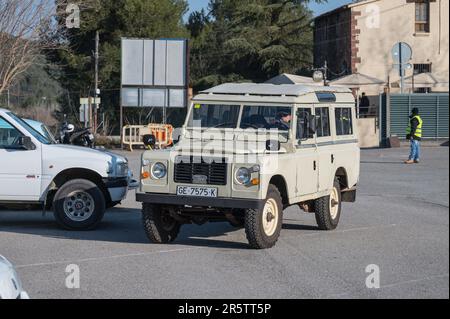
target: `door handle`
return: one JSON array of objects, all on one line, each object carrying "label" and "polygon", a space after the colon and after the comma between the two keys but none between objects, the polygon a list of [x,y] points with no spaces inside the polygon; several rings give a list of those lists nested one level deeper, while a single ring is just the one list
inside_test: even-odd
[{"label": "door handle", "polygon": [[315,160],[313,163],[313,168],[315,172],[317,168],[317,163]]},{"label": "door handle", "polygon": [[334,154],[332,154],[331,157],[331,163],[334,164],[335,158]]}]

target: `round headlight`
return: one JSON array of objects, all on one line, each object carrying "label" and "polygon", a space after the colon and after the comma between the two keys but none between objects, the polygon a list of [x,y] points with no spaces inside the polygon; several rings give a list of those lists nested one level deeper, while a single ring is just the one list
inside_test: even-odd
[{"label": "round headlight", "polygon": [[161,179],[165,177],[167,173],[167,170],[166,166],[162,163],[156,163],[152,166],[151,173],[153,178],[157,179]]},{"label": "round headlight", "polygon": [[251,179],[251,173],[249,169],[242,167],[243,168],[239,168],[236,172],[236,180],[239,184],[246,185],[250,183]]}]

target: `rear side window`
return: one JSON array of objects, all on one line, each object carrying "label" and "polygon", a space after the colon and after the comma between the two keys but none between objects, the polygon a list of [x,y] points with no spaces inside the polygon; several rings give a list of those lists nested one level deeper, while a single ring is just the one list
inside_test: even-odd
[{"label": "rear side window", "polygon": [[351,135],[353,134],[352,117],[352,109],[350,108],[336,108],[335,111],[336,129],[336,133],[338,136]]},{"label": "rear side window", "polygon": [[330,131],[330,126],[329,109],[327,108],[317,108],[315,109],[316,121],[316,127],[317,137],[327,137],[331,136]]}]

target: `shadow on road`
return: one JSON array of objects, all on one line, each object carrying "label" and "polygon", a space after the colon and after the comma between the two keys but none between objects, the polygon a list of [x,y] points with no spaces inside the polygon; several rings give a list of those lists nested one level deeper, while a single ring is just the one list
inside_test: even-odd
[{"label": "shadow on road", "polygon": [[[91,231],[67,231],[59,228],[53,218],[53,214],[49,213],[43,218],[41,211],[5,211],[0,210],[0,233],[10,233],[31,235],[54,239],[86,241],[123,243],[132,244],[150,244],[146,236],[142,226],[140,209],[124,209],[116,208],[107,212],[103,221],[100,225],[98,229]],[[192,225],[187,225],[183,226],[179,236],[173,244],[193,246],[224,248],[240,249],[247,248],[246,244],[236,242],[220,240],[214,237],[227,236],[228,233],[234,232],[238,230],[227,223],[209,223],[202,226]]]},{"label": "shadow on road", "polygon": [[[143,229],[141,219],[141,213],[139,209],[129,209],[115,208],[108,211],[98,229],[91,231],[67,231],[59,228],[53,218],[53,214],[49,211],[44,218],[41,211],[4,211],[0,210],[0,233],[9,233],[22,234],[54,239],[100,242],[107,242],[131,244],[141,244],[150,245],[149,241]],[[173,244],[200,247],[204,247],[234,249],[249,249],[247,242],[241,241],[243,236],[233,236],[233,234],[241,230],[232,226],[226,222],[219,223],[208,223],[202,226],[194,225],[184,225],[177,239]],[[298,220],[286,219],[283,229],[288,230],[316,231],[317,227],[304,225],[292,224]],[[228,242],[225,237],[232,236]]]}]

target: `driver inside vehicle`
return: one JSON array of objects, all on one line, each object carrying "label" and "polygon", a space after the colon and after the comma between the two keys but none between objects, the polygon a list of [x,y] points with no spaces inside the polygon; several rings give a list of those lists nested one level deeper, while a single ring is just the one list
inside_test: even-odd
[{"label": "driver inside vehicle", "polygon": [[286,111],[282,111],[278,113],[275,119],[273,126],[279,130],[286,131],[290,129],[290,125],[292,120],[292,116],[291,112]]}]

